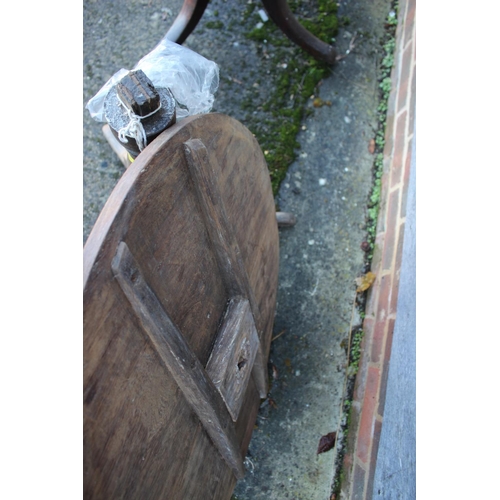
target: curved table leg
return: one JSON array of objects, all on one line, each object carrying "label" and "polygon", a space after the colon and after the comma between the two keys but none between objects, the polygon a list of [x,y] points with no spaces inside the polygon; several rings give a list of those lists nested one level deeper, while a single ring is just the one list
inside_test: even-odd
[{"label": "curved table leg", "polygon": [[194,29],[200,20],[210,0],[184,0],[183,5],[173,24],[164,37],[171,41],[180,44],[182,44]]},{"label": "curved table leg", "polygon": [[316,58],[332,65],[336,60],[337,54],[334,47],[320,40],[311,33],[299,23],[291,11],[286,0],[262,0],[265,9],[274,22],[284,33],[287,37],[306,51]]}]

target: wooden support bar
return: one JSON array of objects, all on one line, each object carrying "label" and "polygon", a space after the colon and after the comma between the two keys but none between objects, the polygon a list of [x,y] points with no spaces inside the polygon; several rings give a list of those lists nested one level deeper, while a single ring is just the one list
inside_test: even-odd
[{"label": "wooden support bar", "polygon": [[234,427],[224,402],[196,356],[194,354],[179,330],[173,323],[156,296],[146,282],[134,258],[125,242],[121,242],[112,263],[112,270],[116,278],[158,354],[176,382],[217,448],[238,479],[244,477],[244,470]]},{"label": "wooden support bar", "polygon": [[[206,147],[200,139],[192,139],[184,143],[185,155],[208,233],[228,295],[232,298],[240,296],[248,299],[256,326],[260,324],[258,307],[243,264],[238,244],[228,222],[228,218],[218,184],[218,168],[211,163]],[[267,394],[267,367],[259,373],[259,363],[255,363],[253,369],[255,382],[261,398],[265,398]],[[258,330],[259,340],[263,333]]]},{"label": "wooden support bar", "polygon": [[259,345],[259,340],[250,308],[248,300],[241,298],[231,299],[228,306],[212,352],[206,367],[206,371],[223,398],[234,422],[238,419],[239,412],[244,399],[245,393]]},{"label": "wooden support bar", "polygon": [[249,297],[253,313],[257,313],[254,299],[248,296],[252,295],[237,243],[234,236],[234,232],[230,228],[227,215],[218,184],[218,171],[211,163],[206,148],[201,140],[193,139],[184,143],[185,153],[189,169],[198,198],[205,224],[218,264],[219,269],[227,291],[230,297],[242,296]]}]

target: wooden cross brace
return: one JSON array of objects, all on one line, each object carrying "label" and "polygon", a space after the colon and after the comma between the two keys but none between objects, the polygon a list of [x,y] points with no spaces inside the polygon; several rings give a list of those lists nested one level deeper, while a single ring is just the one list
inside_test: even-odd
[{"label": "wooden cross brace", "polygon": [[204,368],[146,281],[132,253],[124,241],[119,244],[112,265],[112,271],[160,358],[174,379],[215,445],[238,479],[243,477],[244,469],[234,428],[244,399],[249,380],[252,376],[261,398],[265,398],[267,394],[267,371],[260,338],[262,334],[255,326],[260,324],[258,307],[245,270],[238,245],[229,224],[227,215],[217,183],[218,169],[211,163],[207,150],[200,139],[192,139],[184,143],[185,155],[207,231],[228,296],[228,302],[210,358]]}]

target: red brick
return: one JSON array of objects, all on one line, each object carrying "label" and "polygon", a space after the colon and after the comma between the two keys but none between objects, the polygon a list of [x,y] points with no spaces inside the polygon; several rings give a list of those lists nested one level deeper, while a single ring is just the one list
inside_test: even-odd
[{"label": "red brick", "polygon": [[382,269],[387,271],[391,269],[396,249],[396,238],[397,236],[396,231],[399,218],[399,198],[400,192],[397,190],[390,194],[388,209],[386,217],[386,233],[385,237],[382,261]]},{"label": "red brick", "polygon": [[380,372],[379,368],[373,367],[368,368],[366,387],[358,433],[357,446],[357,456],[365,465],[369,459],[374,429],[375,409],[378,402],[378,395],[380,383]]},{"label": "red brick", "polygon": [[390,306],[388,310],[388,314],[392,315],[396,313],[395,304],[397,303],[399,284],[401,265],[402,255],[402,251],[404,240],[404,221],[398,223],[398,227],[396,227],[396,238],[397,246],[396,246],[394,263],[392,271],[392,275],[393,277],[391,294],[390,299]]},{"label": "red brick", "polygon": [[416,99],[416,65],[413,70],[411,89],[410,101],[409,106],[409,133],[413,133],[415,124]]},{"label": "red brick", "polygon": [[383,419],[384,413],[386,396],[388,377],[388,373],[390,364],[390,360],[384,360],[383,367],[381,373],[381,380],[379,398],[378,405],[376,410],[376,414]]},{"label": "red brick", "polygon": [[401,207],[401,218],[406,217],[407,199],[409,180],[411,162],[412,146],[413,139],[411,138],[408,142],[407,150],[406,153],[406,157],[404,166],[403,179]]},{"label": "red brick", "polygon": [[401,78],[398,88],[398,96],[397,107],[398,113],[402,111],[405,107],[407,103],[408,95],[408,89],[410,85],[409,80],[402,77]]},{"label": "red brick", "polygon": [[371,362],[375,364],[380,363],[384,345],[385,338],[386,322],[385,320],[375,322],[375,327],[373,331],[372,343],[371,350]]},{"label": "red brick", "polygon": [[405,146],[406,138],[407,113],[407,109],[399,115],[397,119],[396,130],[396,140],[399,141],[399,150],[403,151]]},{"label": "red brick", "polygon": [[390,183],[391,189],[398,185],[401,179],[402,165],[402,159],[404,152],[404,145],[405,139],[404,137],[400,137],[398,142],[398,138],[396,135],[395,144],[393,158],[391,165],[391,175],[390,173],[391,182]]},{"label": "red brick", "polygon": [[402,56],[401,63],[401,69],[399,79],[399,84],[397,104],[397,114],[401,111],[407,106],[407,102],[408,90],[410,88],[410,84],[411,70],[413,62],[412,60],[413,56],[413,46],[409,45],[404,51]]},{"label": "red brick", "polygon": [[374,426],[373,439],[371,452],[370,465],[370,469],[376,465],[376,461],[378,450],[381,434],[382,424],[381,420],[375,419]]},{"label": "red brick", "polygon": [[405,148],[407,140],[406,134],[407,116],[407,111],[405,111],[397,118],[394,146],[394,151],[392,159],[391,172],[391,189],[401,181],[401,174],[404,158]]},{"label": "red brick", "polygon": [[372,497],[373,486],[376,464],[377,456],[378,452],[381,433],[382,426],[382,422],[378,420],[375,420],[374,429],[374,435],[370,461],[370,466],[368,467],[367,474],[368,479],[366,489],[366,497],[367,499]]},{"label": "red brick", "polygon": [[396,253],[396,257],[394,269],[394,277],[388,314],[394,316],[396,316],[399,285],[400,271],[401,270],[402,252],[404,241],[404,223],[401,223],[399,230],[398,241]]},{"label": "red brick", "polygon": [[[411,167],[411,162],[414,136],[413,135],[407,139],[408,141],[407,153],[405,163],[405,169],[404,173],[403,184],[407,190],[409,183]],[[411,130],[412,135],[413,133],[413,124],[408,123]]]},{"label": "red brick", "polygon": [[353,481],[352,496],[352,500],[365,500],[365,472],[361,466],[357,463],[354,469]]},{"label": "red brick", "polygon": [[410,0],[407,7],[406,16],[404,23],[404,36],[403,41],[405,47],[413,36],[413,31],[415,20],[415,13],[416,9],[415,0]]},{"label": "red brick", "polygon": [[384,352],[384,362],[389,362],[390,360],[391,351],[392,347],[392,342],[394,330],[395,320],[394,318],[390,318],[388,321],[388,327],[386,333],[386,340]]},{"label": "red brick", "polygon": [[390,303],[392,290],[392,276],[390,273],[379,278],[380,282],[379,295],[379,299],[377,304],[377,308],[376,315],[377,321],[384,320],[388,316],[389,312]]},{"label": "red brick", "polygon": [[390,358],[394,328],[395,320],[393,319],[388,319],[388,325],[384,354],[384,360],[382,369],[381,373],[381,377],[379,397],[377,412],[380,417],[383,417],[385,402],[388,375],[390,363]]}]

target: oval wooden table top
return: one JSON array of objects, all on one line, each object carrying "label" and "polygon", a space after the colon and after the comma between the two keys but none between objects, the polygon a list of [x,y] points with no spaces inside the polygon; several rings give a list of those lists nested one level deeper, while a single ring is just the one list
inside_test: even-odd
[{"label": "oval wooden table top", "polygon": [[278,230],[268,169],[261,149],[249,130],[236,120],[218,113],[188,117],[165,131],[142,152],[120,179],[96,222],[84,248],[84,498],[218,499],[230,499],[236,480],[244,474],[243,462],[261,399],[267,394],[267,366],[276,302],[279,254]]}]

